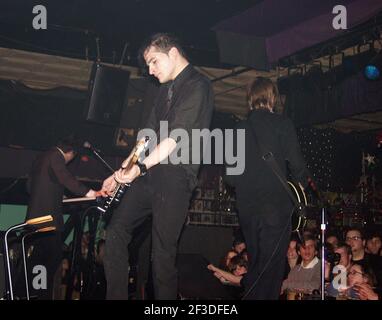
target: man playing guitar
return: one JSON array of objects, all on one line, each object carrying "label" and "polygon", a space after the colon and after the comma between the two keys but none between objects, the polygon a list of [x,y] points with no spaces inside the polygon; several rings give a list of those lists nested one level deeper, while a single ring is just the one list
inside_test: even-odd
[{"label": "man playing guitar", "polygon": [[[178,240],[187,215],[190,197],[196,184],[199,164],[164,164],[159,162],[168,158],[179,142],[170,136],[160,141],[148,157],[141,162],[137,161],[127,170],[121,169],[104,181],[103,190],[106,194],[112,194],[118,183],[131,185],[112,216],[106,232],[106,242],[104,263],[107,282],[107,299],[128,299],[128,245],[131,241],[133,232],[148,216],[152,214],[152,270],[155,299],[177,299],[177,271],[175,265]],[[191,138],[191,130],[209,128],[213,107],[213,92],[209,80],[194,69],[189,63],[182,48],[175,38],[167,34],[155,34],[142,47],[141,53],[149,69],[149,73],[158,79],[161,85],[155,105],[148,120],[146,127],[158,133],[160,121],[167,121],[169,130],[185,129]]]}]

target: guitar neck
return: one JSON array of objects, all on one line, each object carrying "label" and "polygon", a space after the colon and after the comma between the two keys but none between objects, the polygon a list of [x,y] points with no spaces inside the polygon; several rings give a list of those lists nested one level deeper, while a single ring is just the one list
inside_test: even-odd
[{"label": "guitar neck", "polygon": [[138,161],[138,157],[134,155],[131,159],[123,169],[124,173],[128,172],[136,163]]}]

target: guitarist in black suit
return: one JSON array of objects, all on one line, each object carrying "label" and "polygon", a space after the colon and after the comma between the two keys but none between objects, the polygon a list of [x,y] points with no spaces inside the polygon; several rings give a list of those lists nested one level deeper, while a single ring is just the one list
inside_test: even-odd
[{"label": "guitarist in black suit", "polygon": [[[53,295],[53,279],[62,259],[62,244],[61,233],[63,230],[62,202],[65,188],[79,196],[92,197],[96,197],[96,191],[90,189],[77,180],[69,171],[66,166],[76,155],[76,141],[71,136],[58,142],[56,146],[41,154],[34,162],[27,183],[27,189],[30,195],[27,211],[26,220],[50,214],[53,216],[53,224],[56,228],[55,232],[44,234],[44,233],[34,236],[34,246],[32,258],[32,263],[28,263],[31,269],[35,265],[44,265],[47,269],[47,289],[42,288],[34,291],[31,284],[31,295],[36,295],[41,299],[52,299]],[[28,278],[33,280],[33,276]]]},{"label": "guitarist in black suit", "polygon": [[245,290],[244,299],[256,299],[263,300],[278,299],[282,282],[287,250],[291,233],[291,215],[293,208],[293,204],[287,192],[268,164],[263,160],[259,145],[260,143],[267,151],[272,153],[283,175],[287,177],[287,164],[294,180],[304,186],[308,186],[308,172],[300,148],[295,130],[291,121],[273,112],[278,94],[276,86],[269,79],[258,77],[247,88],[247,99],[250,111],[247,121],[242,121],[237,125],[237,129],[245,129],[245,169],[243,174],[235,176],[227,176],[227,182],[236,188],[237,202],[240,223],[246,242],[250,263],[247,274],[243,278],[241,282]]},{"label": "guitarist in black suit", "polygon": [[[131,240],[134,229],[142,223],[148,216],[152,214],[152,271],[155,299],[177,299],[177,272],[175,264],[178,240],[188,212],[189,202],[192,192],[196,185],[199,164],[182,163],[173,165],[170,160],[167,164],[163,163],[182,142],[170,135],[162,139],[144,160],[133,165],[127,172],[120,170],[104,181],[103,190],[108,194],[116,188],[116,181],[120,183],[132,183],[112,217],[106,232],[106,242],[104,263],[107,282],[107,299],[128,299],[128,254],[127,247]],[[209,129],[213,108],[213,92],[209,79],[197,71],[189,63],[183,50],[175,38],[167,34],[155,34],[142,47],[141,52],[150,74],[157,78],[161,84],[156,102],[147,123],[146,127],[158,133],[160,121],[167,121],[169,131],[176,129],[183,129],[191,139],[192,129]]]}]

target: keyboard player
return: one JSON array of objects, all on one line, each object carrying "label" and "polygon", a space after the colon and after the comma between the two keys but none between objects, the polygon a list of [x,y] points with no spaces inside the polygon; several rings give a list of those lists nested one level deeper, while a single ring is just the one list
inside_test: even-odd
[{"label": "keyboard player", "polygon": [[[37,265],[43,265],[47,271],[47,282],[42,281],[38,288],[33,288],[33,279],[36,275],[30,273],[29,279],[31,280],[30,286],[31,292],[31,296],[36,295],[38,299],[49,300],[54,298],[54,288],[59,286],[59,271],[62,259],[62,249],[63,245],[61,233],[62,233],[64,224],[62,211],[64,190],[67,189],[79,197],[94,198],[100,195],[94,190],[90,189],[76,179],[69,171],[66,166],[76,156],[79,145],[71,136],[58,142],[56,146],[41,154],[33,163],[27,184],[27,189],[30,194],[26,218],[29,219],[49,214],[53,216],[53,224],[56,228],[56,232],[37,234],[31,238],[33,242],[33,250],[31,261],[28,265],[32,271],[33,267]],[[58,274],[57,278],[54,274]]]}]

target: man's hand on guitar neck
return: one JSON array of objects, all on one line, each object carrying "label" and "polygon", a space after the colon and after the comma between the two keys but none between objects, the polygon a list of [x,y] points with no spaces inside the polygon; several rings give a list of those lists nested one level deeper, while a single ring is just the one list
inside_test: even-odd
[{"label": "man's hand on guitar neck", "polygon": [[[135,164],[127,171],[120,169],[106,179],[104,181],[100,193],[105,197],[112,194],[116,187],[118,183],[123,184],[130,183],[136,179],[141,173],[140,168]],[[152,153],[143,161],[147,169],[160,163],[163,159],[167,158],[170,153],[175,149],[176,145],[175,139],[168,138],[163,140],[160,144],[156,146]],[[124,162],[123,167],[127,167],[127,163],[133,158],[131,154]],[[143,140],[139,141],[142,142]]]},{"label": "man's hand on guitar neck", "polygon": [[114,178],[114,174],[105,179],[102,186],[102,187],[100,191],[102,196],[105,197],[106,197],[112,193],[116,187],[117,183],[115,179]]},{"label": "man's hand on guitar neck", "polygon": [[140,174],[140,170],[138,166],[137,165],[133,165],[130,170],[129,169],[126,173],[124,169],[120,169],[114,173],[114,178],[117,182],[122,184],[126,183],[130,183],[136,179]]},{"label": "man's hand on guitar neck", "polygon": [[128,171],[126,173],[124,169],[120,169],[106,179],[104,181],[101,189],[100,192],[103,197],[107,197],[107,196],[112,194],[115,189],[117,185],[117,183],[125,184],[126,183],[130,183],[137,178],[140,174],[140,170],[138,166],[135,165]]}]

